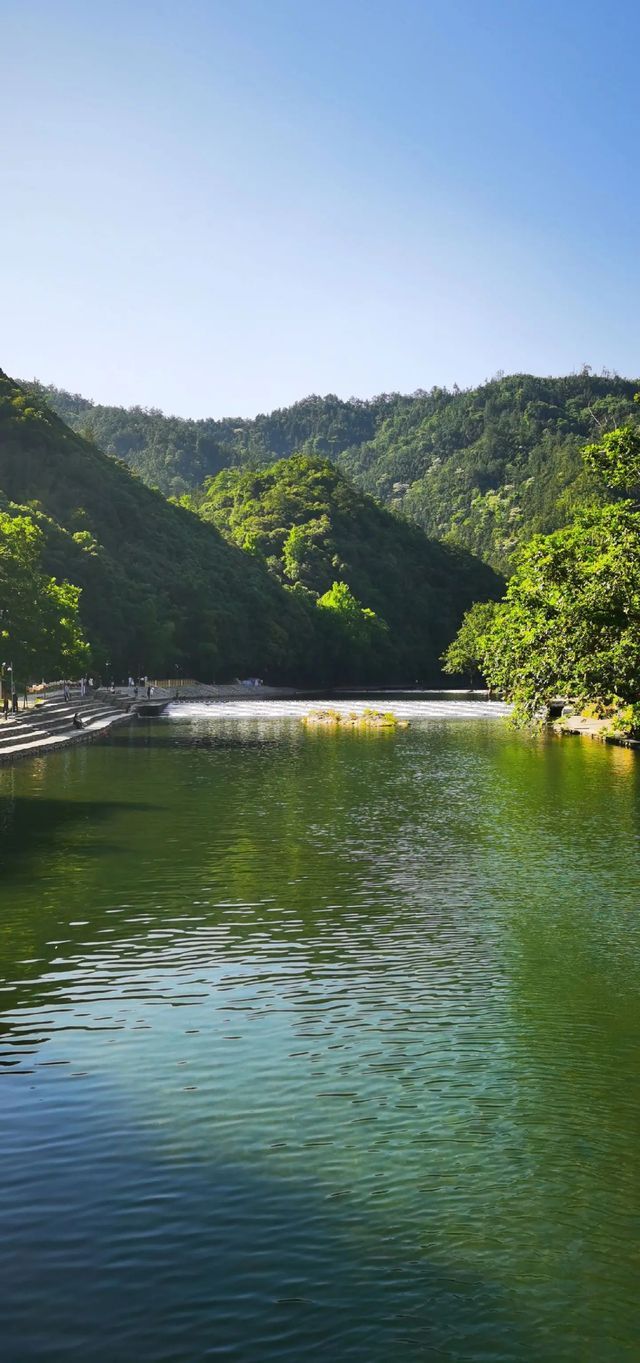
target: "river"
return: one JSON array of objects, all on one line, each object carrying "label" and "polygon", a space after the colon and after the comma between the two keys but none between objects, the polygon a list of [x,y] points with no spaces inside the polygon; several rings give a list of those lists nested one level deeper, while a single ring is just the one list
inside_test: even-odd
[{"label": "river", "polygon": [[0,1354],[6,1363],[195,1363],[212,1358],[243,1363],[436,1363],[636,1363],[640,1330],[637,1286],[640,1209],[638,757],[580,739],[528,738],[509,730],[497,707],[478,702],[393,700],[411,727],[389,733],[308,731],[294,702],[175,706],[162,718],[117,729],[108,740],[0,770]]}]

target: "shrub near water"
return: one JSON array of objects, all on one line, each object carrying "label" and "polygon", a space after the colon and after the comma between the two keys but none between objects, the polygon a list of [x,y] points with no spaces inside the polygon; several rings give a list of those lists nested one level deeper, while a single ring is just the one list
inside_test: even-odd
[{"label": "shrub near water", "polygon": [[362,712],[346,712],[331,708],[325,708],[308,713],[302,720],[303,724],[312,727],[353,730],[376,731],[392,731],[396,729],[405,729],[409,727],[408,721],[402,721],[392,712],[383,712],[367,708]]}]

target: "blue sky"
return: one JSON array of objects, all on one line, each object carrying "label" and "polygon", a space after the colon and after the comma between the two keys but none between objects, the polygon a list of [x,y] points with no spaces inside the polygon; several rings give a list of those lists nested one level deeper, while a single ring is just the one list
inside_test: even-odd
[{"label": "blue sky", "polygon": [[476,384],[500,370],[559,374],[589,365],[639,374],[638,172],[640,8],[623,0],[612,6],[585,0],[318,0],[95,0],[1,0],[0,115],[4,132],[0,256],[2,262],[0,364],[9,374],[56,383],[102,402],[138,403],[185,415],[253,415],[315,392],[362,396],[441,384]]}]

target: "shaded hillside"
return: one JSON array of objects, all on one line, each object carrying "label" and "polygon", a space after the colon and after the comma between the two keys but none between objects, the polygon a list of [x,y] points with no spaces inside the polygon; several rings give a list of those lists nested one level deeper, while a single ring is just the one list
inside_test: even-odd
[{"label": "shaded hillside", "polygon": [[[306,458],[287,460],[261,474],[225,472],[188,506],[173,504],[132,476],[129,470],[68,429],[44,403],[0,373],[0,506],[14,514],[21,508],[44,532],[42,570],[81,589],[80,622],[98,668],[119,675],[143,670],[172,676],[177,669],[207,679],[257,672],[271,680],[329,684],[337,681],[438,680],[440,656],[473,598],[497,594],[496,576],[467,554],[429,541],[419,529],[401,521],[355,490],[330,462]],[[333,581],[347,584],[332,596]]]},{"label": "shaded hillside", "polygon": [[513,552],[535,533],[549,531],[567,523],[581,503],[602,496],[602,488],[585,471],[580,452],[585,442],[626,420],[634,412],[633,399],[638,383],[612,377],[598,377],[586,373],[549,379],[518,375],[497,379],[477,389],[453,394],[438,392],[418,396],[405,407],[399,407],[382,421],[373,440],[343,453],[339,462],[366,489],[399,508],[432,535],[456,539],[502,570],[508,570]]},{"label": "shaded hillside", "polygon": [[306,398],[290,407],[250,420],[240,418],[191,420],[165,415],[161,410],[97,405],[80,395],[33,382],[24,386],[45,401],[65,422],[109,454],[122,459],[150,485],[156,486],[168,495],[180,496],[226,467],[266,465],[281,457],[287,457],[312,441],[315,451],[336,458],[344,448],[374,437],[380,414],[388,402],[384,397],[371,402],[343,401],[334,396]]},{"label": "shaded hillside", "polygon": [[429,540],[422,531],[380,506],[373,499],[357,490],[330,461],[312,456],[296,456],[260,470],[226,470],[213,479],[203,493],[194,495],[190,503],[202,516],[265,565],[276,580],[310,606],[341,604],[324,599],[336,582],[345,584],[359,605],[374,614],[383,632],[373,633],[369,675],[380,679],[403,681],[437,677],[437,660],[470,600],[498,596],[503,583],[494,573],[462,549]]},{"label": "shaded hillside", "polygon": [[51,388],[39,390],[65,421],[92,437],[101,448],[125,460],[147,482],[178,496],[225,467],[260,466],[301,451],[331,457],[364,489],[401,510],[436,538],[452,537],[504,570],[514,549],[537,531],[548,531],[568,522],[577,505],[598,491],[584,474],[579,455],[581,445],[628,418],[638,382],[586,372],[561,378],[540,378],[528,375],[501,377],[470,391],[437,389],[406,396],[389,393],[368,401],[313,397],[251,421],[241,419],[189,421],[138,408],[101,407],[75,395]]},{"label": "shaded hillside", "polygon": [[0,372],[0,492],[4,504],[25,506],[45,533],[44,568],[57,577],[81,586],[80,616],[97,666],[120,674],[139,669],[174,674],[177,668],[207,679],[257,671],[280,676],[293,668],[308,626],[304,611],[278,587],[262,566],[184,509],[171,504],[132,476],[128,470],[71,432],[46,406],[39,406],[14,382]]}]

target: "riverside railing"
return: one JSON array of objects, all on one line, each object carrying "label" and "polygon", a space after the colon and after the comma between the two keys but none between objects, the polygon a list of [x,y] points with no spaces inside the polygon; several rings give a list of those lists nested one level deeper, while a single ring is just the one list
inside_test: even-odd
[{"label": "riverside railing", "polygon": [[149,684],[155,687],[166,689],[168,690],[185,687],[194,687],[201,684],[195,679],[181,678],[177,679],[149,679]]}]

